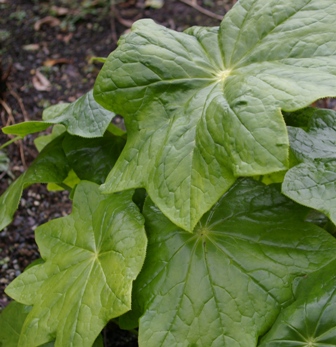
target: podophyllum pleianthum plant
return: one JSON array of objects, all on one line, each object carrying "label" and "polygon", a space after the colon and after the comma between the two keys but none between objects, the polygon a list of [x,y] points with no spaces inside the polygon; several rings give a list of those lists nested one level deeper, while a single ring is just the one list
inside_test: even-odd
[{"label": "podophyllum pleianthum plant", "polygon": [[[336,111],[309,107],[317,99],[336,96],[336,0],[239,0],[217,28],[193,27],[183,32],[173,31],[146,19],[135,22],[130,33],[120,38],[118,47],[106,60],[92,90],[72,104],[59,104],[44,110],[42,122],[27,122],[7,127],[2,131],[22,137],[53,125],[52,133],[35,139],[40,154],[26,172],[15,181],[1,197],[0,221],[2,229],[11,222],[24,188],[36,182],[68,189],[73,202],[72,214],[40,225],[35,232],[41,257],[7,287],[6,292],[14,301],[0,315],[0,340],[3,346],[102,346],[101,330],[112,318],[121,328],[138,331],[140,347],[223,347],[336,346],[336,241],[333,235],[336,222]],[[111,122],[116,113],[124,117],[126,133]]]}]

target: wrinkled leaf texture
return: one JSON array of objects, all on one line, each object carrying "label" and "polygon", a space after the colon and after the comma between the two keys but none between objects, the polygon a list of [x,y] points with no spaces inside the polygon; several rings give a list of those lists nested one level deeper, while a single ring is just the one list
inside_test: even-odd
[{"label": "wrinkled leaf texture", "polygon": [[283,193],[295,201],[301,204],[315,209],[327,215],[336,226],[336,112],[333,110],[324,110],[320,109],[312,110],[308,109],[308,113],[312,115],[305,130],[297,127],[289,127],[289,135],[291,147],[297,158],[301,163],[289,170],[286,174],[282,187]]},{"label": "wrinkled leaf texture", "polygon": [[336,25],[336,2],[332,0],[298,0],[290,2],[286,0],[240,0],[226,15],[219,28],[193,27],[182,33],[167,29],[147,19],[135,22],[131,32],[120,39],[119,46],[108,58],[99,75],[94,88],[94,96],[99,103],[108,109],[124,116],[128,132],[128,141],[124,151],[103,187],[105,192],[115,192],[131,188],[144,187],[152,199],[166,216],[186,230],[191,231],[201,217],[240,176],[263,175],[288,168],[288,136],[281,110],[292,111],[308,106],[313,101],[322,97],[335,95],[336,85]]},{"label": "wrinkled leaf texture", "polygon": [[295,294],[297,300],[280,314],[272,328],[262,340],[260,347],[287,347],[291,346],[304,347],[330,347],[336,345],[336,290],[335,286],[336,280],[336,261],[334,260],[319,270],[303,278],[299,284]]},{"label": "wrinkled leaf texture", "polygon": [[98,104],[93,97],[93,91],[91,90],[72,103],[62,103],[48,107],[42,114],[43,121],[29,121],[5,127],[1,130],[6,134],[12,134],[24,137],[26,135],[42,131],[54,124],[63,124],[70,134],[88,138],[99,137],[103,135],[112,119],[114,118],[115,114],[105,109]]},{"label": "wrinkled leaf texture", "polygon": [[19,341],[19,346],[33,347],[55,340],[55,347],[72,346],[91,347],[100,332],[109,320],[130,310],[132,283],[139,273],[144,261],[147,241],[144,228],[144,220],[138,209],[131,200],[132,195],[131,191],[111,196],[102,195],[95,183],[82,181],[77,187],[75,192],[72,213],[68,216],[51,221],[37,228],[35,233],[41,256],[45,262],[31,267],[12,282],[6,289],[6,293],[20,303],[33,306],[23,325]]},{"label": "wrinkled leaf texture", "polygon": [[324,230],[311,223],[304,222],[308,209],[295,203],[281,194],[273,185],[267,186],[251,179],[237,180],[237,182],[200,221],[193,234],[186,232],[169,221],[151,201],[147,200],[144,210],[146,221],[146,229],[149,241],[147,255],[143,269],[135,283],[133,295],[134,303],[132,315],[127,323],[127,313],[123,320],[127,324],[141,315],[139,329],[139,346],[144,347],[186,347],[190,346],[205,347],[253,347],[257,345],[258,337],[264,334],[272,325],[282,308],[293,300],[292,282],[297,276],[301,277],[322,267],[336,257],[336,240]]}]

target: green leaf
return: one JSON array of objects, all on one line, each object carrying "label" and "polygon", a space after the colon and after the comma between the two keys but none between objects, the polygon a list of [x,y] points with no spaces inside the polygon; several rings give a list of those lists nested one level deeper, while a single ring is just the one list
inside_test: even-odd
[{"label": "green leaf", "polygon": [[[63,181],[61,185],[54,183],[48,183],[47,185],[47,189],[50,191],[62,191],[66,189],[70,190],[71,188],[71,192],[72,194],[72,189],[81,181],[74,171],[71,169],[68,174],[68,175]],[[71,199],[71,194],[70,197]]]},{"label": "green leaf", "polygon": [[66,178],[70,169],[68,165],[66,157],[62,147],[63,136],[60,136],[47,145],[41,152],[26,172],[21,175],[17,180],[13,182],[5,192],[0,196],[0,230],[2,229],[11,223],[14,214],[19,204],[23,190],[34,183],[50,183],[48,182],[61,183]]},{"label": "green leaf", "polygon": [[0,313],[0,347],[17,347],[23,323],[27,316],[31,308],[31,307],[26,306],[16,302],[12,302]]},{"label": "green leaf", "polygon": [[67,131],[71,134],[89,138],[102,136],[113,118],[114,118],[115,114],[103,108],[97,103],[93,97],[93,91],[91,90],[64,109],[62,109],[58,112],[59,105],[52,106],[44,111],[42,116],[45,122],[62,123],[67,127]]},{"label": "green leaf", "polygon": [[40,132],[46,130],[50,125],[51,127],[52,123],[48,123],[37,121],[27,121],[25,122],[16,124],[8,126],[2,128],[3,133],[15,135],[23,137],[27,136],[28,134],[32,134],[38,132]]},{"label": "green leaf", "polygon": [[293,127],[288,128],[291,146],[297,158],[301,163],[287,172],[282,187],[283,193],[295,201],[301,204],[315,209],[325,213],[336,225],[336,112],[332,110],[325,110],[317,109],[313,111],[308,108],[308,112],[312,114],[306,130]]},{"label": "green leaf", "polygon": [[299,164],[288,172],[285,177],[283,184],[283,193],[290,198],[301,204],[315,209],[326,214],[336,225],[336,160],[328,163],[321,162],[307,163]]},{"label": "green leaf", "polygon": [[319,269],[336,256],[336,240],[325,231],[314,225],[303,221],[308,210],[281,195],[274,186],[265,186],[251,179],[244,179],[237,182],[201,220],[192,234],[182,230],[170,222],[153,203],[147,201],[144,210],[149,241],[146,260],[143,269],[136,282],[133,294],[134,300],[142,309],[138,310],[138,315],[142,314],[139,326],[139,341],[141,347],[189,346],[208,347],[255,347],[259,336],[263,334],[271,327],[282,307],[293,300],[292,285],[293,279]]},{"label": "green leaf", "polygon": [[14,177],[11,171],[10,172],[10,168],[9,164],[10,160],[5,152],[4,152],[0,150],[0,172],[6,172],[11,178],[15,178]]},{"label": "green leaf", "polygon": [[36,228],[36,240],[45,263],[31,268],[23,273],[7,287],[6,293],[18,301],[33,307],[24,324],[20,339],[20,346],[35,346],[56,339],[55,346],[91,346],[99,333],[109,320],[131,309],[131,297],[132,283],[139,273],[145,257],[146,239],[142,216],[132,201],[132,191],[114,195],[102,195],[96,184],[89,182],[80,182],[75,191],[72,215],[54,220]]},{"label": "green leaf", "polygon": [[66,129],[63,125],[59,124],[57,124],[52,127],[52,131],[51,134],[45,135],[40,136],[35,139],[34,140],[34,144],[39,152],[41,152],[44,147],[54,139],[56,138],[62,134],[66,131]]},{"label": "green leaf", "polygon": [[7,134],[13,134],[23,136],[44,130],[53,124],[61,123],[66,127],[68,132],[71,134],[89,138],[102,136],[115,115],[111,112],[103,108],[95,101],[91,90],[71,104],[58,104],[45,109],[42,116],[44,121],[37,121],[25,122],[2,128],[3,132]]},{"label": "green leaf", "polygon": [[94,182],[98,184],[102,184],[117,160],[125,144],[125,140],[118,136],[114,136],[108,133],[100,138],[87,139],[67,134],[63,142],[63,147],[69,164],[80,179]]},{"label": "green leaf", "polygon": [[[27,306],[13,301],[1,312],[0,317],[0,347],[17,347],[18,345],[21,332],[24,322],[28,315],[31,309],[31,306]],[[92,347],[102,347],[104,346],[101,334],[99,335]],[[39,346],[42,347],[53,347],[55,343],[50,342]]]},{"label": "green leaf", "polygon": [[334,0],[299,0],[289,4],[287,0],[240,0],[225,17],[220,27],[210,29],[195,27],[182,34],[165,28],[147,19],[135,22],[131,32],[119,41],[119,46],[108,58],[97,79],[94,89],[95,99],[106,108],[124,116],[128,134],[128,141],[123,153],[102,188],[108,193],[131,188],[144,187],[158,207],[176,224],[187,230],[191,231],[199,219],[235,181],[236,177],[262,175],[288,169],[288,136],[281,110],[290,111],[299,109],[322,97],[335,95],[336,85],[336,31],[335,22],[336,4]]},{"label": "green leaf", "polygon": [[334,260],[321,269],[303,278],[300,282],[295,294],[296,300],[294,303],[282,311],[272,328],[261,341],[260,347],[289,347],[293,346],[312,347],[330,347],[336,345],[336,318],[335,314],[336,308],[336,271],[336,261]]}]

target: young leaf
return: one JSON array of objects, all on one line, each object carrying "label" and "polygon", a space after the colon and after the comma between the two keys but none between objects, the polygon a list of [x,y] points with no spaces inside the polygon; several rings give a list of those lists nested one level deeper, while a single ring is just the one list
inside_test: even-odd
[{"label": "young leaf", "polygon": [[325,231],[312,224],[303,222],[308,209],[294,203],[280,194],[274,186],[265,186],[251,179],[238,181],[201,220],[192,234],[182,230],[170,222],[153,203],[147,201],[144,211],[149,242],[145,265],[136,282],[133,294],[135,300],[142,308],[143,315],[140,319],[139,332],[140,347],[172,346],[225,347],[255,347],[259,336],[263,334],[269,329],[279,313],[282,306],[293,300],[293,296],[291,283],[295,277],[309,273],[323,266],[336,256],[336,240]]},{"label": "young leaf", "polygon": [[20,201],[23,190],[34,183],[47,183],[51,182],[56,183],[62,183],[67,176],[70,169],[64,152],[62,148],[62,143],[64,136],[59,136],[45,147],[25,173],[24,173],[15,181],[9,187],[0,197],[0,230],[7,226],[11,221]]},{"label": "young leaf", "polygon": [[[336,225],[336,112],[332,110],[326,110],[316,109],[309,121],[306,131],[299,128],[288,127],[291,146],[297,158],[301,163],[288,171],[285,177],[282,187],[283,193],[295,201],[301,204],[315,209],[325,213]],[[308,109],[310,114],[312,109]]]},{"label": "young leaf", "polygon": [[336,261],[334,260],[321,269],[307,276],[301,280],[295,294],[296,300],[294,303],[282,311],[272,328],[261,341],[260,347],[317,346],[315,347],[336,346],[336,318],[335,314],[336,310]]},{"label": "young leaf", "polygon": [[62,123],[67,127],[67,131],[71,134],[89,138],[102,136],[113,118],[114,118],[115,114],[103,108],[97,103],[93,97],[93,91],[91,90],[64,109],[61,109],[61,113],[52,108],[59,107],[58,105],[52,106],[45,110],[42,116],[44,121],[54,123]]},{"label": "young leaf", "polygon": [[37,121],[25,122],[5,127],[2,129],[4,133],[24,136],[47,129],[51,125],[60,123],[66,126],[67,130],[70,134],[77,135],[83,137],[89,138],[102,136],[113,118],[114,118],[115,114],[103,108],[95,101],[91,89],[91,91],[87,93],[71,104],[68,103],[55,105],[48,108],[44,111],[42,116],[44,121]]},{"label": "young leaf", "polygon": [[48,127],[52,125],[52,123],[48,123],[39,121],[29,121],[21,123],[20,123],[8,126],[2,128],[3,133],[6,134],[16,135],[19,136],[24,137],[28,135],[46,130]]},{"label": "young leaf", "polygon": [[94,93],[96,100],[108,109],[124,116],[128,132],[128,142],[117,164],[110,174],[103,188],[108,193],[136,187],[145,187],[153,201],[175,224],[191,232],[202,214],[207,211],[232,184],[238,176],[263,175],[288,168],[288,136],[281,110],[292,111],[305,107],[318,98],[335,95],[336,85],[336,31],[335,22],[336,4],[334,0],[298,0],[289,4],[287,0],[240,0],[224,18],[219,29],[193,28],[182,34],[165,28],[148,19],[135,22],[131,32],[120,40],[118,48],[108,58],[95,84]]},{"label": "young leaf", "polygon": [[28,269],[7,287],[6,293],[18,301],[33,307],[24,324],[20,338],[20,346],[34,346],[56,339],[55,346],[91,346],[99,333],[109,320],[131,309],[131,295],[132,283],[138,274],[144,261],[146,246],[146,237],[143,225],[143,218],[132,201],[132,191],[116,195],[102,195],[95,183],[83,182],[76,187],[72,214],[66,217],[54,220],[43,225],[36,229],[36,240],[45,263]]}]

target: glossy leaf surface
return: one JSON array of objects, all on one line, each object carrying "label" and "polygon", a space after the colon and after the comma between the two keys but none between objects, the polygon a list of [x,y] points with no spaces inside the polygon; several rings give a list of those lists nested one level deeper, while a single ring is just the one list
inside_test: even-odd
[{"label": "glossy leaf surface", "polygon": [[288,168],[288,135],[280,109],[291,111],[299,109],[322,97],[335,95],[336,85],[336,4],[334,0],[298,0],[290,3],[286,0],[240,0],[226,15],[219,28],[210,29],[195,27],[181,33],[161,27],[150,20],[142,20],[135,23],[131,32],[120,40],[118,49],[109,56],[95,84],[94,93],[96,100],[108,109],[124,116],[129,136],[125,150],[102,188],[108,193],[136,187],[145,187],[151,198],[163,212],[176,224],[187,230],[191,231],[199,219],[233,183],[238,176],[263,175]]},{"label": "glossy leaf surface", "polygon": [[15,212],[19,204],[23,190],[34,183],[61,183],[67,176],[70,168],[69,168],[65,154],[62,147],[63,136],[60,136],[48,144],[41,152],[26,172],[23,173],[17,180],[13,182],[0,198],[0,230],[7,226],[12,220]]},{"label": "glossy leaf surface", "polygon": [[222,347],[252,347],[257,345],[258,336],[264,334],[273,324],[283,305],[293,300],[292,281],[296,276],[302,276],[323,266],[336,256],[336,240],[323,230],[312,224],[303,222],[307,209],[282,196],[274,186],[266,186],[252,180],[239,180],[201,220],[192,234],[182,230],[168,220],[153,203],[147,201],[144,211],[149,242],[145,265],[135,285],[134,300],[139,305],[138,316],[142,315],[139,328],[139,342],[141,347],[173,346]]},{"label": "glossy leaf surface", "polygon": [[29,134],[45,130],[50,126],[54,124],[63,124],[67,129],[70,134],[76,135],[87,138],[98,137],[103,135],[109,124],[115,115],[101,106],[93,99],[92,90],[72,103],[58,104],[45,109],[42,116],[44,121],[35,121],[25,122],[5,127],[2,129],[5,134],[13,134],[21,136],[25,136]]},{"label": "glossy leaf surface", "polygon": [[317,109],[314,111],[308,110],[313,113],[306,130],[289,126],[290,144],[297,158],[301,163],[287,172],[282,187],[283,193],[300,204],[311,207],[324,213],[336,224],[336,112],[332,110],[321,110]]},{"label": "glossy leaf surface", "polygon": [[259,347],[330,347],[336,345],[336,266],[336,261],[334,260],[326,266],[302,279],[295,293],[296,301],[281,313],[271,330],[263,339]]},{"label": "glossy leaf surface", "polygon": [[140,271],[145,257],[146,237],[143,225],[143,218],[135,205],[131,202],[132,192],[111,196],[101,195],[96,184],[83,181],[76,189],[74,197],[73,212],[69,216],[51,221],[36,229],[36,240],[45,263],[29,268],[6,288],[6,293],[20,302],[33,307],[24,324],[19,342],[20,346],[36,346],[56,339],[55,346],[91,346],[102,329],[109,320],[122,314],[130,309],[132,283]]}]

